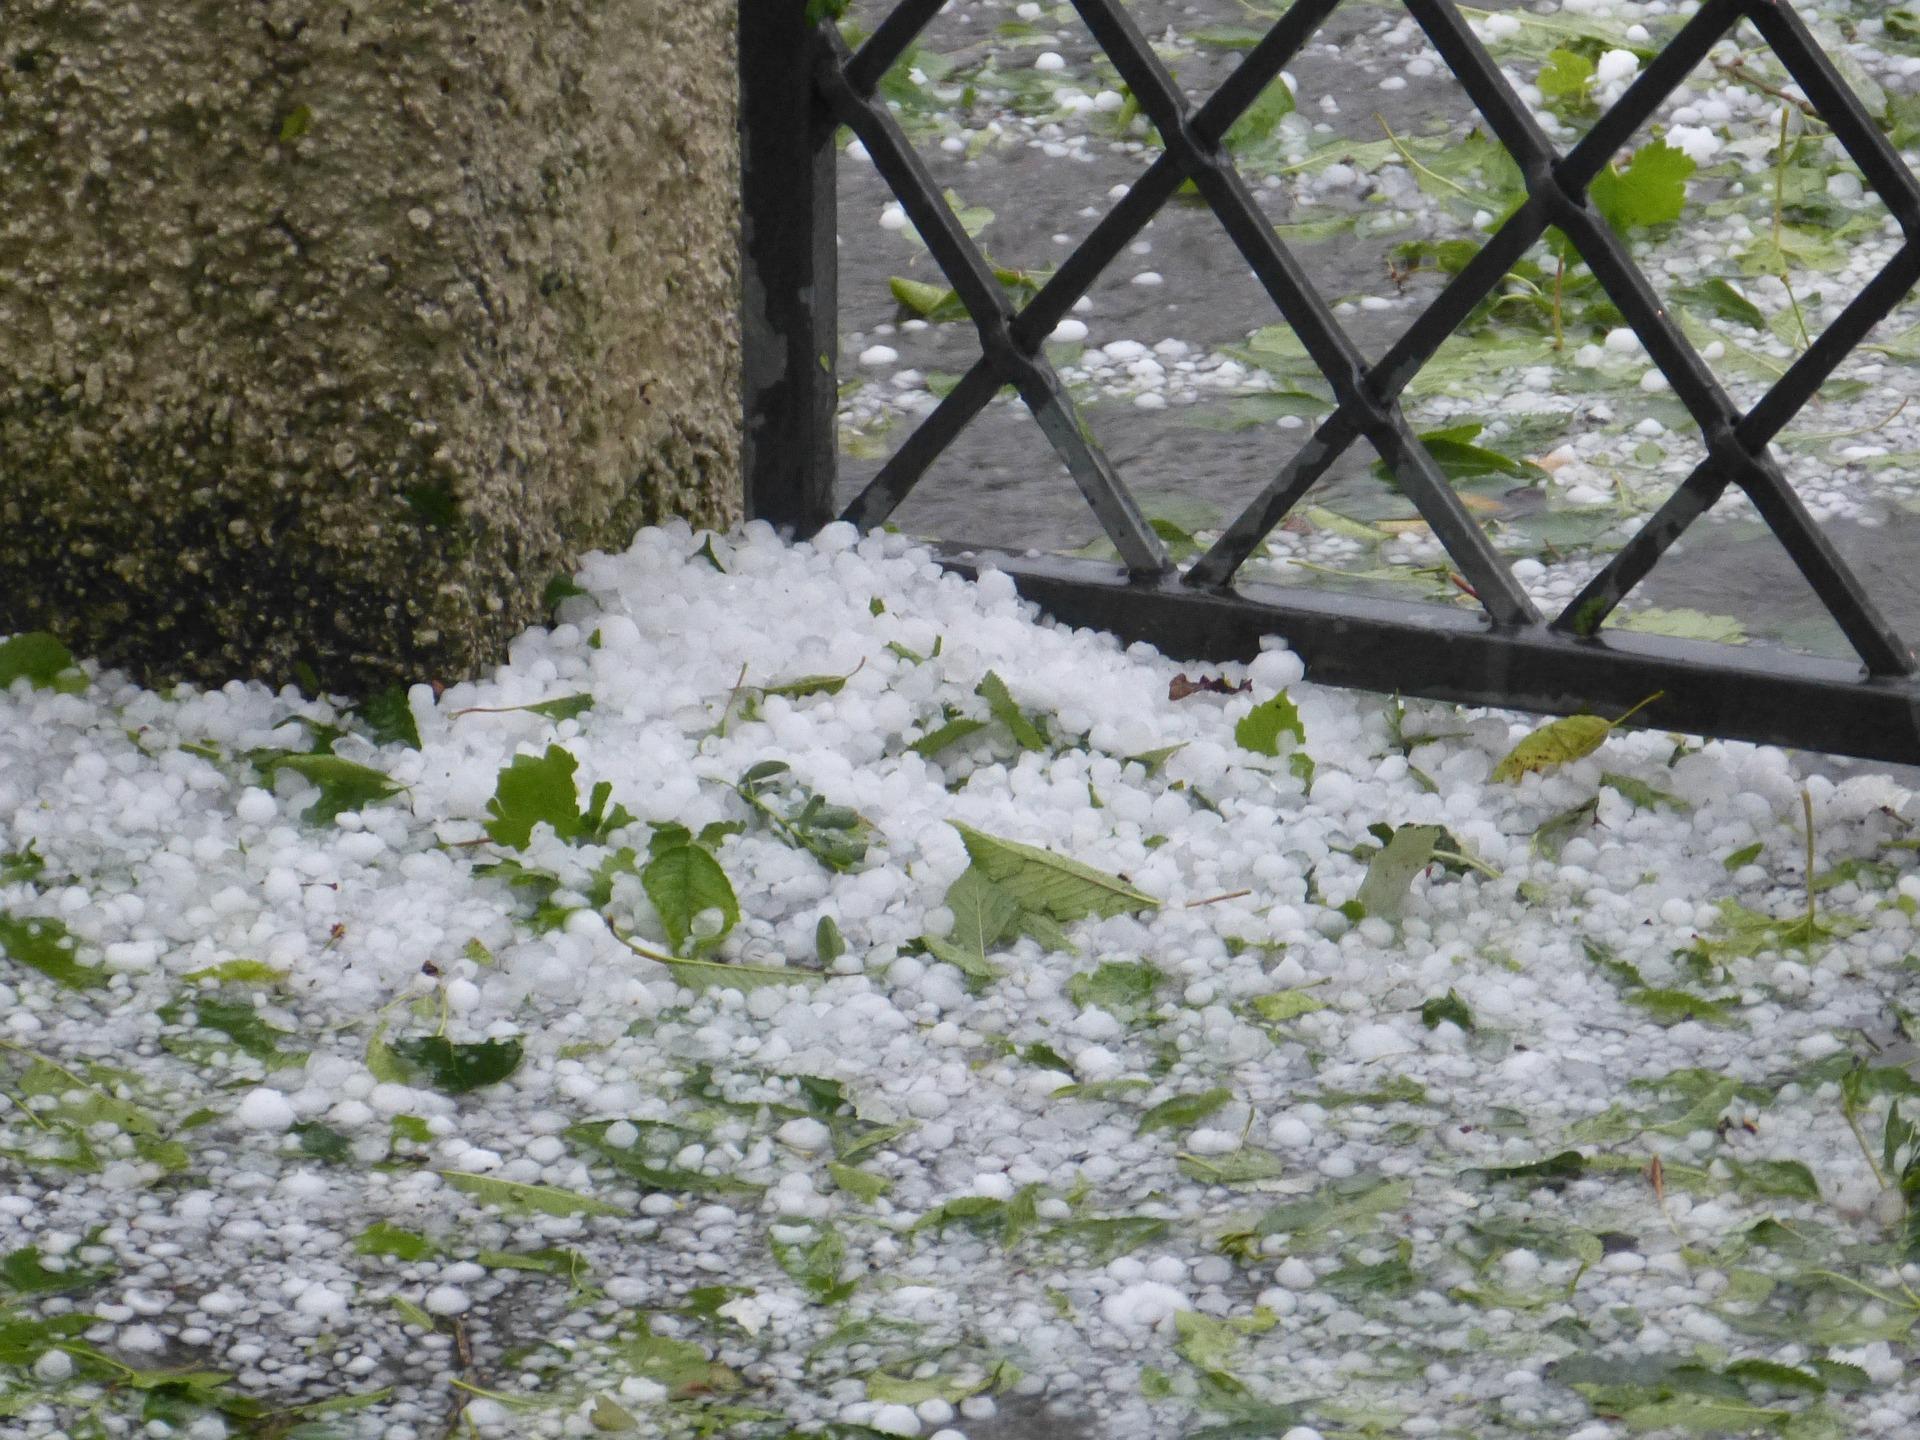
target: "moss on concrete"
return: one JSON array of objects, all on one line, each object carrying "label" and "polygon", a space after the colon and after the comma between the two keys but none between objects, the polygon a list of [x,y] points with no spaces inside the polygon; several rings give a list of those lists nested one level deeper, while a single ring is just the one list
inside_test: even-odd
[{"label": "moss on concrete", "polygon": [[639,524],[674,513],[713,522],[731,516],[736,486],[736,161],[732,6],[725,0],[274,0],[244,5],[194,0],[152,6],[9,0],[0,52],[0,632],[40,627],[147,680],[291,679],[306,665],[330,688],[358,691],[395,680],[452,680],[486,667],[539,612],[544,584],[585,549],[624,545]]}]

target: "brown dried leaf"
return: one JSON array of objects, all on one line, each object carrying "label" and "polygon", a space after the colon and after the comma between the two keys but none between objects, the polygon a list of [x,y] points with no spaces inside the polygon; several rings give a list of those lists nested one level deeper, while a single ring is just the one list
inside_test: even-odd
[{"label": "brown dried leaf", "polygon": [[1210,693],[1228,695],[1242,692],[1251,688],[1251,682],[1244,680],[1236,684],[1217,676],[1203,676],[1194,678],[1182,673],[1174,677],[1169,683],[1169,700],[1178,701],[1200,693]]}]

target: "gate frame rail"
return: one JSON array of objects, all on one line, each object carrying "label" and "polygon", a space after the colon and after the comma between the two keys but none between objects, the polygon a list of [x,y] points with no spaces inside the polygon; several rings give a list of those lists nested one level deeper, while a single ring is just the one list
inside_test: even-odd
[{"label": "gate frame rail", "polygon": [[[1635,725],[1920,764],[1920,692],[1914,656],[1809,517],[1767,448],[1858,343],[1920,283],[1920,186],[1785,0],[1707,0],[1580,142],[1563,156],[1548,143],[1450,0],[1403,0],[1526,178],[1529,196],[1378,364],[1367,366],[1252,200],[1224,148],[1225,133],[1342,0],[1297,0],[1211,96],[1191,111],[1118,0],[1071,0],[1162,136],[1160,156],[1022,311],[1014,311],[874,87],[947,0],[898,0],[857,53],[846,50],[824,0],[742,0],[739,10],[742,166],[743,481],[746,513],[805,538],[836,518],[879,525],[965,425],[1007,384],[1019,393],[1125,563],[935,545],[943,564],[964,574],[996,567],[1051,616],[1196,660],[1250,660],[1266,634],[1284,637],[1317,683],[1555,714],[1626,709],[1660,691]],[[1741,414],[1678,330],[1621,242],[1587,201],[1586,186],[1742,19],[1756,26],[1900,224],[1905,244],[1755,406]],[[1568,234],[1700,426],[1707,457],[1556,619],[1543,621],[1413,432],[1396,402],[1403,386],[1550,225]],[[1205,556],[1179,574],[1039,351],[1056,322],[1184,181],[1191,178],[1334,388],[1332,413]],[[841,516],[835,513],[838,308],[836,137],[843,124],[858,135],[980,331],[981,359]],[[1746,492],[1860,655],[1859,664],[1763,645],[1729,646],[1601,628],[1677,537],[1733,484]],[[1481,600],[1483,611],[1233,579],[1240,566],[1347,447],[1363,434],[1383,456]]]}]

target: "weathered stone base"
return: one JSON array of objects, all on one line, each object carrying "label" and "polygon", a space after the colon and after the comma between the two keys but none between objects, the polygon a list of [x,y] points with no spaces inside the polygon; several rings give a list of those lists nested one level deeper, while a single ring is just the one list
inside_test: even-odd
[{"label": "weathered stone base", "polygon": [[237,7],[219,0],[77,9],[65,0],[12,0],[0,38],[0,632],[41,628],[148,681],[317,678],[349,693],[399,680],[453,680],[485,667],[540,611],[542,589],[584,549],[623,546],[639,524],[671,514],[721,523],[736,509],[734,13],[726,0],[277,0]]}]

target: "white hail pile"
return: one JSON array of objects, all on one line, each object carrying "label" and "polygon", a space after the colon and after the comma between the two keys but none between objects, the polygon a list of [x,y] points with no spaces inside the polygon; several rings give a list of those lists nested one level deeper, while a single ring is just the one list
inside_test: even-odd
[{"label": "white hail pile", "polygon": [[[1891,1039],[1915,905],[1900,789],[1884,778],[1809,782],[1822,867],[1862,855],[1910,867],[1885,889],[1851,878],[1819,897],[1832,943],[1727,955],[1712,1024],[1644,1007],[1595,956],[1637,967],[1647,987],[1692,985],[1673,953],[1723,927],[1722,898],[1790,917],[1801,902],[1801,783],[1779,751],[1621,731],[1593,756],[1511,785],[1489,775],[1526,723],[1438,708],[1409,717],[1403,745],[1382,699],[1313,687],[1285,648],[1209,671],[1252,690],[1169,700],[1176,662],[1036,620],[998,573],[965,584],[901,539],[835,528],[796,548],[761,527],[707,543],[676,525],[587,561],[553,628],[528,631],[492,680],[411,692],[422,748],[345,736],[333,748],[406,788],[324,826],[302,819],[315,788],[285,767],[263,785],[252,751],[310,748],[315,725],[348,722],[327,703],[243,685],[163,697],[102,672],[81,695],[16,686],[0,702],[0,853],[45,863],[0,887],[0,914],[62,922],[110,985],[75,990],[0,958],[0,1254],[100,1276],[85,1290],[0,1296],[0,1328],[84,1313],[71,1347],[0,1351],[0,1408],[10,1435],[72,1434],[81,1414],[128,1435],[159,1369],[214,1371],[269,1408],[370,1395],[311,1434],[486,1435],[673,1433],[707,1415],[742,1437],[837,1421],[845,1434],[1150,1437],[1214,1412],[1263,1415],[1296,1440],[1374,1419],[1408,1435],[1615,1436],[1549,1368],[1574,1353],[1824,1365],[1861,1383],[1827,1398],[1854,1435],[1905,1435],[1919,1400],[1893,1303],[1920,1269],[1865,1265],[1855,1332],[1759,1334],[1767,1259],[1738,1245],[1767,1216],[1864,1243],[1900,1220],[1841,1119],[1830,1057]],[[744,917],[714,955],[744,978],[642,959],[613,930],[665,946],[648,896],[623,875],[599,911],[582,898],[600,862],[658,829],[751,818],[729,782],[769,759],[873,827],[867,859],[838,876],[764,826],[713,840]],[[954,932],[945,894],[969,863],[956,821],[1124,876],[1159,907],[1071,925],[1072,950],[1015,939],[978,986],[914,942]],[[555,744],[637,818],[598,845],[539,832],[517,853],[484,838],[502,767]],[[1617,1131],[1583,1173],[1494,1185],[1481,1173],[1571,1149],[1570,1127],[1654,1103],[1628,1085],[1692,1070],[1774,1088],[1726,1095],[1694,1124]],[[1347,918],[1374,823],[1442,825],[1484,868],[1415,879],[1401,920]],[[20,1076],[40,1063],[156,1118],[172,1157],[105,1115],[87,1131],[96,1167],[50,1168]],[[380,1045],[436,1032],[455,1044],[517,1040],[525,1056],[508,1078],[460,1094],[378,1075]],[[1055,742],[1025,751],[996,723],[927,759],[909,747],[955,714],[985,720],[989,670]],[[275,1069],[191,1022],[195,998],[239,992],[294,1057]],[[1282,689],[1298,704],[1313,774],[1236,745],[1236,721]],[[683,1188],[650,1188],[606,1160],[671,1125]],[[559,877],[557,929],[481,865],[505,858]],[[1728,1165],[1800,1161],[1821,1197],[1754,1194]],[[1543,821],[1597,796],[1594,824],[1549,858],[1532,841]],[[1258,1232],[1263,1210],[1359,1195],[1347,1216]],[[228,1422],[183,1400],[142,1432],[219,1436]],[[1085,985],[1144,963],[1163,978],[1128,1000]],[[187,976],[248,960],[283,977],[237,987]],[[745,696],[806,674],[846,676],[838,693]],[[575,693],[593,707],[559,722],[508,708]],[[799,1080],[835,1082],[852,1112],[811,1105]],[[845,953],[814,974],[821,920],[844,935]],[[1607,1235],[1596,1264],[1548,1242]]]}]

